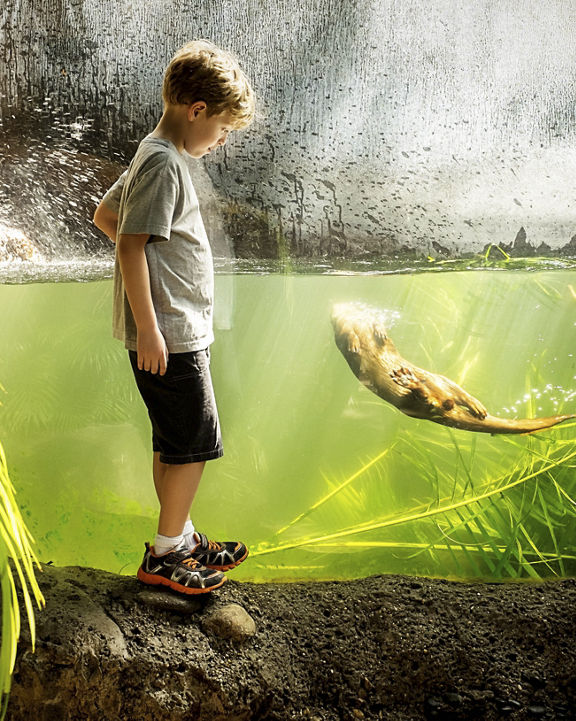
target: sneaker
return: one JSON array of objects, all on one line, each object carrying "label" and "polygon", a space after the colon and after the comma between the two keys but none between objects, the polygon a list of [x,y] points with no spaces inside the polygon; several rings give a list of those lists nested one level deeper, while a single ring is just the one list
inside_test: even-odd
[{"label": "sneaker", "polygon": [[236,567],[248,557],[248,549],[242,542],[217,542],[209,540],[204,534],[195,532],[195,535],[199,540],[196,546],[188,550],[192,557],[207,568],[222,571],[226,571]]},{"label": "sneaker", "polygon": [[192,557],[187,548],[169,552],[161,556],[156,556],[148,543],[145,543],[146,549],[142,563],[137,572],[138,579],[145,584],[154,585],[164,585],[185,594],[199,594],[209,592],[223,585],[227,578],[220,572],[202,566],[196,558]]}]

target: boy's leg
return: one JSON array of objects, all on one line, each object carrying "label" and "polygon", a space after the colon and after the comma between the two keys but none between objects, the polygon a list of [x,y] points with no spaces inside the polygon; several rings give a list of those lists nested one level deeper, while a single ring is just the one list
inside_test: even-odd
[{"label": "boy's leg", "polygon": [[209,592],[221,586],[226,580],[223,573],[217,569],[208,569],[191,557],[189,551],[184,547],[182,534],[190,508],[200,482],[205,462],[178,464],[165,464],[160,461],[160,453],[154,453],[153,467],[154,481],[160,504],[159,526],[153,553],[148,543],[142,564],[138,570],[137,576],[144,583],[154,585],[164,585],[187,594],[195,594]]},{"label": "boy's leg", "polygon": [[186,521],[189,517],[190,509],[199,485],[204,468],[206,462],[201,462],[182,464],[163,464],[158,460],[159,487],[156,486],[161,506],[158,525],[158,534],[172,537],[181,535]]},{"label": "boy's leg", "polygon": [[[162,491],[164,480],[164,475],[166,470],[170,465],[160,462],[160,452],[154,452],[153,457],[153,476],[155,488],[159,502],[162,503]],[[191,533],[195,530],[192,523],[188,518],[185,523],[192,528],[185,530]]]},{"label": "boy's leg", "polygon": [[167,466],[167,464],[162,463],[160,460],[160,452],[153,452],[153,476],[154,484],[157,496],[161,505],[162,499],[162,491],[164,474]]},{"label": "boy's leg", "polygon": [[[153,463],[154,481],[161,508],[158,528],[158,532],[166,546],[162,548],[161,553],[166,553],[169,549],[169,543],[178,543],[183,531],[185,534],[183,539],[184,546],[191,550],[194,557],[208,568],[219,570],[229,570],[240,564],[248,555],[248,550],[244,544],[239,542],[218,542],[210,541],[202,534],[196,533],[189,519],[189,511],[200,481],[205,462],[179,465],[164,464],[160,460],[160,454],[155,451]],[[185,523],[190,523],[191,530],[186,533]],[[160,547],[158,536],[155,545],[158,551]],[[186,478],[190,478],[190,485],[187,484]]]},{"label": "boy's leg", "polygon": [[[130,351],[130,359],[138,387],[149,413],[153,430],[153,478],[161,509],[159,519],[158,532],[153,548],[147,543],[143,561],[138,571],[138,578],[146,584],[165,585],[185,593],[204,593],[220,586],[226,581],[222,571],[235,567],[249,554],[244,544],[236,542],[215,543],[202,534],[196,533],[188,517],[202,474],[206,460],[218,458],[222,455],[219,424],[209,369],[209,352],[205,351],[171,354],[166,376],[160,377],[138,369],[136,352]],[[193,458],[202,458],[198,461],[180,463]]]},{"label": "boy's leg", "polygon": [[[144,567],[149,565],[151,551],[147,550],[143,563],[138,572],[138,577],[146,583],[162,583],[187,593],[198,593],[218,587],[223,584],[222,572],[237,567],[248,555],[248,550],[244,544],[239,542],[218,542],[210,541],[202,534],[196,533],[189,518],[190,508],[198,488],[204,468],[205,462],[182,464],[166,464],[160,461],[160,453],[155,452],[153,459],[153,473],[155,486],[161,507],[153,558],[164,558],[171,562],[176,561],[200,564],[189,569],[188,573],[193,576],[196,571],[197,578],[192,580],[194,590],[183,586],[172,578],[173,572],[170,579],[163,573],[163,579],[148,573]],[[190,562],[176,557],[174,552],[179,553],[181,549],[188,549]]]},{"label": "boy's leg", "polygon": [[[159,522],[159,526],[154,544],[155,552],[160,555],[180,546],[191,547],[197,543],[194,537],[194,527],[188,513],[181,530],[175,533],[165,532],[166,524],[171,530],[175,524],[172,522],[170,508],[174,503],[169,492],[168,505],[165,509],[164,518]],[[162,510],[164,494],[164,487],[166,475],[170,483],[172,473],[170,469],[172,465],[161,462],[159,452],[153,452],[153,476],[156,492]],[[188,495],[193,498],[196,492],[205,462],[192,464],[182,464],[190,466],[203,466],[199,468],[190,468],[191,484],[190,489],[184,489],[184,496]],[[179,509],[183,503],[185,508],[187,502],[187,497],[175,499]],[[181,495],[178,491],[178,483],[170,485],[175,491],[177,496]],[[188,475],[186,471],[181,471],[176,475]],[[179,524],[178,517],[174,521]]]}]

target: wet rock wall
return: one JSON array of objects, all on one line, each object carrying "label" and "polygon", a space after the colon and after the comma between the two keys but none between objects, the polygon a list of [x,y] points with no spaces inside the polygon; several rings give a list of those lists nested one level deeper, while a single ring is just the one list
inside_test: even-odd
[{"label": "wet rock wall", "polygon": [[160,88],[163,69],[173,51],[188,39],[205,36],[236,53],[252,80],[259,98],[259,118],[252,128],[231,139],[227,147],[202,162],[220,198],[220,216],[236,255],[260,257],[304,256],[375,257],[415,253],[443,257],[481,251],[489,243],[511,247],[523,227],[526,247],[545,254],[571,253],[576,227],[572,182],[575,163],[576,7],[559,0],[544,5],[537,0],[482,0],[471,5],[461,0],[407,1],[381,0],[309,0],[298,6],[283,0],[204,1],[174,0],[137,3],[130,0],[6,0],[0,10],[0,116],[4,135],[29,136],[46,143],[126,164],[141,137],[153,128],[161,112]]}]

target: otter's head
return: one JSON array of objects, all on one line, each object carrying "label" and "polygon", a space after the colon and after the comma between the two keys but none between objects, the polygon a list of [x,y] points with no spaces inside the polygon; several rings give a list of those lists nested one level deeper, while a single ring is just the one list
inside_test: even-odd
[{"label": "otter's head", "polygon": [[360,303],[339,303],[333,306],[332,315],[332,322],[334,330],[336,343],[341,352],[347,357],[351,354],[358,354],[362,351],[376,351],[384,345],[387,339],[382,310]]}]

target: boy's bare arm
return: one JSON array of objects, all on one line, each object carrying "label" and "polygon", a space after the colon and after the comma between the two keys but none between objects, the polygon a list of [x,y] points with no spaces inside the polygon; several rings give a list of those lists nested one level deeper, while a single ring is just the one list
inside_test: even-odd
[{"label": "boy's bare arm", "polygon": [[145,252],[145,246],[150,236],[146,234],[123,234],[118,237],[117,245],[118,258],[124,285],[137,328],[137,343],[138,369],[165,375],[168,359],[168,353],[165,341],[158,327],[157,320],[152,300],[148,265]]},{"label": "boy's bare arm", "polygon": [[104,202],[101,201],[94,214],[93,221],[96,226],[103,232],[115,243],[116,241],[117,230],[118,214],[109,208]]}]

